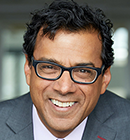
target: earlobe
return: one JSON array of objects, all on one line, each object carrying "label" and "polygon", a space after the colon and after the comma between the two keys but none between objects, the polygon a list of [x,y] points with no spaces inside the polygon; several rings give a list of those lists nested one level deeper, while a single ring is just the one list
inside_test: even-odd
[{"label": "earlobe", "polygon": [[31,71],[31,66],[29,64],[28,57],[26,53],[25,55],[25,59],[26,57],[24,68],[24,70],[26,78],[26,82],[29,86],[30,85],[30,81]]},{"label": "earlobe", "polygon": [[101,94],[105,94],[104,93],[106,90],[110,82],[111,78],[111,76],[110,67],[108,67],[105,71],[103,76],[102,85]]}]

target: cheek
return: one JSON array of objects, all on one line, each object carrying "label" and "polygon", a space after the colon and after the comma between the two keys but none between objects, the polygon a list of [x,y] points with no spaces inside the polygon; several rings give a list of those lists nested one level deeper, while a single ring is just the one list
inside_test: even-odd
[{"label": "cheek", "polygon": [[[50,81],[45,80],[38,77],[35,73],[34,69],[33,68],[31,73],[30,80],[30,89],[32,92],[35,91],[41,91],[45,89],[45,88],[49,86],[50,82]],[[38,94],[39,94],[39,92],[35,93]]]},{"label": "cheek", "polygon": [[84,96],[84,100],[94,99],[95,97],[96,96],[100,94],[100,85],[98,85],[94,83],[93,84],[85,85],[79,85],[79,89],[81,90]]},{"label": "cheek", "polygon": [[33,72],[30,78],[30,92],[32,99],[33,103],[38,105],[39,103],[39,105],[42,104],[45,99],[46,98],[47,98],[45,94],[46,94],[45,91],[51,84],[51,81],[48,81],[40,78],[34,73]]},{"label": "cheek", "polygon": [[101,84],[97,83],[93,83],[95,84],[85,85],[80,85],[79,88],[82,92],[84,99],[83,107],[82,108],[84,111],[84,116],[88,116],[92,111],[95,107],[99,98],[101,91]]}]

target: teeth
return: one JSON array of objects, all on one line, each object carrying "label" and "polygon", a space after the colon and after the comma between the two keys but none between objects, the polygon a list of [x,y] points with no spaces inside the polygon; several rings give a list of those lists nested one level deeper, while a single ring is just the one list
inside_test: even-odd
[{"label": "teeth", "polygon": [[61,107],[70,107],[68,106],[72,107],[70,106],[74,105],[75,102],[63,102],[65,103],[61,102],[57,101],[58,100],[51,99],[51,100],[53,104],[58,106]]}]

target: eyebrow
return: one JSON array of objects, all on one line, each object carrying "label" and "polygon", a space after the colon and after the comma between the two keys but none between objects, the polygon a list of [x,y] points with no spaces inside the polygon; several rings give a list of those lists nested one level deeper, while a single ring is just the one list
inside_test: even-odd
[{"label": "eyebrow", "polygon": [[[38,60],[39,61],[46,61],[55,63],[63,66],[63,64],[61,62],[51,58],[45,58],[43,57]],[[82,62],[80,63],[75,63],[74,66],[88,66],[95,67],[95,65],[91,62],[86,63]]]},{"label": "eyebrow", "polygon": [[39,61],[46,61],[56,63],[61,65],[62,64],[58,61],[54,59],[50,58],[45,58],[43,57],[38,60]]},{"label": "eyebrow", "polygon": [[87,62],[89,63],[77,63],[76,66],[86,66],[91,65],[89,66],[95,67],[95,65],[91,62]]}]

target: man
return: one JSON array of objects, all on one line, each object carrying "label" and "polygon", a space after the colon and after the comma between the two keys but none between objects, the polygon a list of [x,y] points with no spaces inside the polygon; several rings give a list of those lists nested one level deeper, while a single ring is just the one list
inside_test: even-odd
[{"label": "man", "polygon": [[4,102],[0,104],[0,140],[54,140],[58,139],[59,140],[63,139],[68,140],[128,140],[130,135],[130,103],[126,100],[119,97],[111,92],[106,90],[111,78],[110,68],[113,63],[113,53],[112,46],[113,42],[111,38],[112,24],[110,20],[106,18],[102,11],[98,9],[94,10],[90,9],[87,5],[83,6],[80,6],[73,1],[64,1],[60,0],[58,1],[54,1],[50,6],[43,10],[37,12],[33,14],[32,20],[28,26],[27,31],[24,37],[24,42],[23,47],[25,54],[26,60],[24,69],[26,77],[26,81],[30,88],[30,93],[27,94],[19,98]]}]

